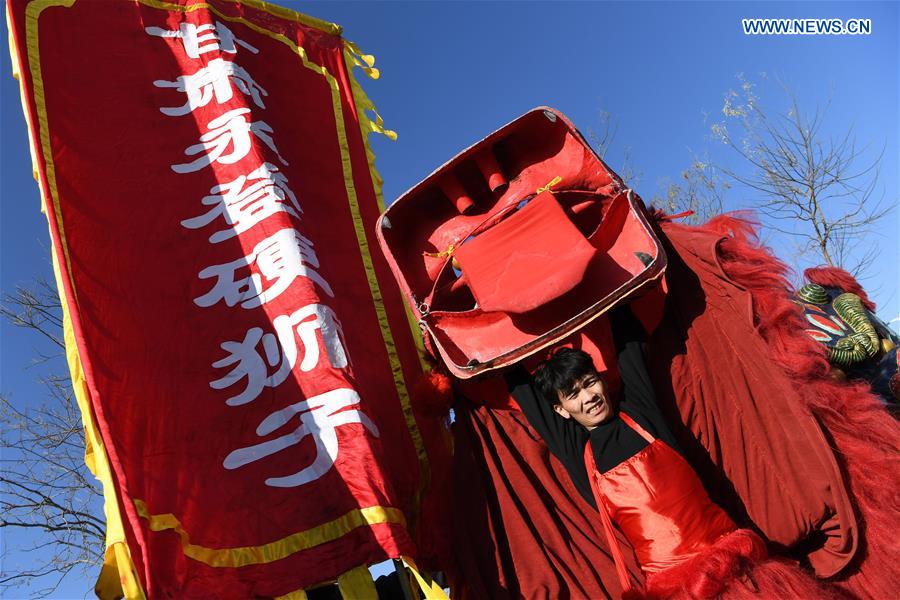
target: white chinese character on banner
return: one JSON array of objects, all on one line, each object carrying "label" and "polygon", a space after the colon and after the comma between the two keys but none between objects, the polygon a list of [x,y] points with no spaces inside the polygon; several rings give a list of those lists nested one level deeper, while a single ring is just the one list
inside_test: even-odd
[{"label": "white chinese character on banner", "polygon": [[[300,363],[301,371],[308,372],[318,365],[320,355],[317,331],[320,333],[331,368],[344,369],[348,364],[341,326],[331,308],[320,304],[311,304],[303,307],[290,315],[280,315],[274,319],[275,334],[265,333],[258,327],[250,328],[242,342],[226,341],[219,346],[229,355],[211,365],[215,368],[224,368],[234,365],[231,371],[221,378],[210,382],[210,387],[219,390],[227,388],[246,378],[246,387],[242,392],[227,399],[226,404],[233,406],[243,405],[256,399],[266,387],[274,388],[281,384],[288,376],[296,365],[299,351],[296,339],[298,335],[303,348],[303,357]],[[257,347],[262,343],[262,354]]]},{"label": "white chinese character on banner", "polygon": [[150,35],[165,38],[175,38],[181,41],[187,55],[193,59],[197,59],[202,54],[218,51],[234,54],[237,52],[236,44],[241,46],[253,53],[258,53],[258,49],[238,38],[222,23],[217,22],[213,24],[196,25],[191,23],[181,23],[178,30],[168,30],[157,27],[146,27],[145,32]]},{"label": "white chinese character on banner", "polygon": [[239,235],[266,218],[278,212],[284,212],[299,219],[302,211],[294,194],[288,186],[286,177],[272,163],[265,163],[247,175],[242,175],[230,182],[218,185],[210,189],[210,194],[201,200],[202,204],[213,207],[203,215],[180,221],[185,228],[195,229],[206,226],[221,215],[228,227],[215,232],[208,237],[210,242],[217,243]]},{"label": "white chinese character on banner", "polygon": [[[281,354],[275,334],[264,334],[261,328],[255,327],[248,330],[242,342],[226,341],[219,346],[230,354],[211,365],[216,368],[223,368],[236,363],[235,367],[222,378],[209,382],[212,389],[223,389],[235,384],[246,377],[247,383],[243,392],[226,400],[227,404],[233,406],[245,404],[255,399],[267,387],[275,387],[285,380],[293,365],[287,364],[270,375],[268,371],[269,367],[277,367],[281,361]],[[256,347],[262,340],[264,356],[260,355]]]},{"label": "white chinese character on banner", "polygon": [[[215,162],[223,164],[233,164],[247,156],[251,148],[252,140],[250,135],[254,135],[266,144],[278,157],[283,164],[289,164],[279,153],[271,136],[273,129],[263,121],[250,122],[243,116],[250,112],[250,108],[240,108],[231,110],[210,121],[207,127],[209,131],[200,137],[200,143],[188,147],[184,152],[188,157],[203,152],[205,153],[190,163],[171,165],[172,170],[178,173],[187,173],[197,171]],[[232,151],[226,154],[230,145]]]},{"label": "white chinese character on banner", "polygon": [[[198,306],[209,307],[222,300],[231,308],[239,302],[244,309],[256,308],[277,297],[287,289],[296,278],[304,277],[315,283],[330,297],[335,297],[332,289],[325,279],[312,268],[319,268],[319,262],[311,241],[292,228],[285,228],[258,243],[250,255],[228,263],[207,267],[198,274],[201,279],[216,278],[211,291],[193,300]],[[237,271],[248,267],[255,262],[260,272],[242,277],[236,276]],[[262,290],[262,276],[272,284]]]},{"label": "white chinese character on banner", "polygon": [[340,388],[310,398],[274,412],[264,419],[257,428],[256,434],[261,437],[268,435],[292,421],[296,417],[298,425],[294,430],[279,437],[251,446],[238,449],[230,453],[223,462],[225,469],[235,469],[267,457],[299,443],[307,436],[312,436],[316,450],[316,455],[312,463],[292,474],[266,479],[265,484],[272,487],[296,487],[318,479],[332,468],[338,456],[339,446],[336,431],[338,426],[356,423],[363,425],[375,438],[380,436],[379,430],[372,420],[358,408],[362,399],[353,389]]},{"label": "white chinese character on banner", "polygon": [[295,363],[298,351],[294,331],[297,333],[304,348],[304,355],[300,365],[301,371],[307,372],[316,367],[319,361],[319,346],[317,342],[316,330],[320,331],[330,365],[336,369],[344,369],[349,363],[344,347],[342,327],[333,310],[328,306],[321,304],[312,304],[301,308],[290,315],[281,315],[275,318],[273,323],[284,354],[291,359],[291,365]]},{"label": "white chinese character on banner", "polygon": [[162,88],[173,88],[187,95],[187,102],[179,107],[162,107],[159,111],[170,116],[180,116],[188,114],[197,108],[205,106],[214,98],[218,104],[222,104],[233,98],[233,86],[251,98],[258,107],[265,108],[262,96],[269,95],[244,69],[235,63],[216,58],[194,74],[180,76],[175,81],[159,80],[154,81],[154,86]]}]

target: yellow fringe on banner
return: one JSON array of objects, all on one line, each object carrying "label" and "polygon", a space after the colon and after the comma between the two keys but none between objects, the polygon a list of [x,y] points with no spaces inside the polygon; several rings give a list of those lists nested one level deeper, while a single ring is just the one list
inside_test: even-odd
[{"label": "yellow fringe on banner", "polygon": [[371,574],[366,565],[361,565],[350,570],[341,575],[339,575],[337,581],[340,593],[345,600],[378,600],[377,592]]},{"label": "yellow fringe on banner", "polygon": [[306,591],[304,589],[300,589],[293,592],[288,593],[288,594],[276,597],[274,600],[307,600],[308,598]]},{"label": "yellow fringe on banner", "polygon": [[[371,177],[374,187],[379,210],[384,213],[385,207],[383,192],[383,181],[375,166],[375,155],[368,140],[368,135],[373,132],[382,133],[392,140],[396,141],[397,135],[395,131],[383,129],[383,119],[375,112],[374,104],[368,97],[361,86],[353,75],[352,65],[361,66],[360,62],[371,68],[375,61],[374,56],[363,54],[355,43],[344,40],[344,50],[345,60],[350,67],[349,74],[354,103],[358,108],[358,117]],[[425,351],[421,333],[408,304],[404,302],[404,309],[409,326],[412,339],[416,347],[421,370],[424,374],[430,371],[430,366],[425,359]],[[372,111],[376,116],[376,122],[372,122],[366,111]],[[361,67],[369,76],[373,76],[365,67]],[[381,73],[377,73],[374,78],[378,77]]]},{"label": "yellow fringe on banner", "polygon": [[368,54],[363,54],[359,49],[357,45],[347,40],[344,40],[345,49],[350,50],[349,65],[359,67],[371,78],[377,80],[380,76],[380,71],[374,67],[375,59],[373,55]]},{"label": "yellow fringe on banner", "polygon": [[418,569],[413,559],[407,556],[403,556],[402,559],[407,568],[412,572],[423,593],[426,600],[449,600],[449,598],[440,586],[428,575],[423,576]]},{"label": "yellow fringe on banner", "polygon": [[[350,67],[349,74],[354,102],[359,109],[359,120],[371,177],[374,185],[379,211],[384,213],[385,205],[382,188],[383,181],[375,166],[375,156],[368,141],[368,134],[374,132],[382,133],[390,139],[396,141],[397,135],[395,131],[383,129],[383,120],[375,110],[374,104],[368,97],[353,75],[352,65],[360,66],[369,76],[377,79],[380,73],[375,70],[374,76],[371,69],[375,61],[374,56],[363,54],[353,42],[344,40],[345,48],[345,60]],[[404,302],[404,307],[412,338],[416,347],[422,372],[426,373],[430,370],[430,366],[425,359],[425,351],[421,333],[408,304]],[[366,112],[370,110],[377,116],[374,124]]]},{"label": "yellow fringe on banner", "polygon": [[[364,135],[370,132],[380,133],[392,140],[397,140],[396,132],[386,129],[382,118],[377,112],[373,103],[358,84],[351,85],[355,104],[359,112],[359,119]],[[375,61],[374,56],[362,54],[354,43],[344,40],[344,57],[352,73],[352,66],[360,67],[372,80],[380,78],[380,71],[373,66]],[[370,111],[375,117],[374,121],[365,113]],[[383,197],[380,207],[383,211]]]}]

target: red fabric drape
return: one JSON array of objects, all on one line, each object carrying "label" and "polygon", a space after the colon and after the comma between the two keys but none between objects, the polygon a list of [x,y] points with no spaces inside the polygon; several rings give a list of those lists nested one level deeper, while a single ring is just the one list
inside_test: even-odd
[{"label": "red fabric drape", "polygon": [[[561,464],[553,458],[519,411],[482,407],[460,411],[456,423],[454,504],[457,508],[453,525],[456,566],[450,572],[454,597],[466,599],[543,598],[614,598],[622,596],[620,586],[602,528],[593,508],[580,497]],[[641,581],[640,571],[626,545],[626,561],[635,581]]]},{"label": "red fabric drape", "polygon": [[[787,553],[809,561],[820,577],[834,577],[842,587],[861,597],[889,597],[900,572],[891,558],[897,556],[897,541],[888,537],[899,503],[890,479],[897,471],[898,427],[892,418],[861,387],[838,384],[824,378],[828,366],[821,351],[802,331],[802,323],[790,301],[784,265],[755,243],[748,223],[726,216],[700,228],[668,223],[662,226],[670,263],[665,317],[649,342],[650,365],[661,404],[688,457],[710,493],[740,524],[755,527],[768,539],[775,553]],[[464,597],[618,597],[621,593],[597,515],[578,495],[564,471],[518,412],[481,407],[457,412],[455,551],[458,559],[452,579],[456,593]],[[478,399],[495,406],[503,403],[491,398]]]},{"label": "red fabric drape", "polygon": [[596,250],[571,222],[551,192],[544,192],[533,199],[524,207],[507,218],[502,224],[478,234],[470,241],[461,245],[456,255],[464,276],[480,308],[485,311],[500,311],[512,313],[526,313],[568,292],[584,279],[585,272]]},{"label": "red fabric drape", "polygon": [[[900,425],[886,410],[878,397],[864,383],[842,383],[827,376],[829,367],[823,346],[801,333],[806,323],[793,304],[784,277],[789,269],[757,244],[751,226],[746,222],[724,216],[709,222],[711,227],[730,235],[722,241],[720,250],[724,270],[735,283],[746,288],[753,298],[755,323],[781,373],[795,385],[801,402],[820,422],[838,463],[857,518],[859,546],[851,561],[835,578],[842,587],[863,598],[886,598],[896,596],[896,582],[900,580],[900,566],[895,559],[900,553],[900,540],[894,533],[900,512],[900,492],[896,484],[896,475],[900,470]],[[815,282],[825,286],[827,277],[837,278],[851,291],[862,288],[849,274],[833,269],[821,269]]]}]

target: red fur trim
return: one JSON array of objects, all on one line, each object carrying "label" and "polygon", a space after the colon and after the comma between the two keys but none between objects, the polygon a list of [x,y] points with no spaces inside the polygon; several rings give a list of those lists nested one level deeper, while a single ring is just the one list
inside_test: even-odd
[{"label": "red fur trim", "polygon": [[[803,332],[805,325],[800,311],[791,300],[787,278],[788,267],[757,242],[752,223],[740,216],[723,215],[713,219],[701,229],[726,235],[719,245],[722,268],[733,281],[751,294],[758,330],[770,348],[771,356],[795,384],[805,404],[818,418],[831,439],[859,519],[860,546],[856,559],[836,578],[841,586],[862,597],[887,598],[896,595],[896,582],[900,580],[900,536],[896,535],[900,490],[896,480],[900,467],[900,425],[886,410],[866,384],[840,382],[825,376],[830,369],[823,347]],[[665,223],[664,229],[686,227],[678,224]]]},{"label": "red fur trim", "polygon": [[[787,560],[773,558],[764,561],[752,567],[745,577],[739,580],[718,596],[717,600],[767,600],[771,599],[788,600],[851,600],[854,596],[832,584],[820,581],[795,563]],[[681,600],[679,597],[671,600]]]},{"label": "red fur trim", "polygon": [[840,289],[844,291],[853,293],[860,297],[865,307],[874,313],[876,306],[868,297],[866,293],[856,279],[849,273],[843,269],[835,267],[828,267],[822,266],[806,269],[803,276],[810,282],[825,287],[832,287]]},{"label": "red fur trim", "polygon": [[433,370],[422,375],[416,383],[413,390],[413,398],[417,407],[421,409],[424,414],[437,417],[445,417],[449,412],[452,401],[452,392],[451,383],[448,376]]},{"label": "red fur trim", "polygon": [[750,598],[757,600],[770,599],[800,599],[837,600],[848,596],[830,585],[818,582],[814,577],[795,564],[785,560],[769,558],[763,541],[756,533],[742,528],[722,537],[710,547],[682,564],[649,576],[645,588],[633,590],[624,595],[624,600],[679,600],[724,599],[735,600]]},{"label": "red fur trim", "polygon": [[683,563],[652,575],[648,577],[643,595],[648,600],[661,600],[685,594],[691,598],[713,598],[717,596],[739,577],[749,569],[749,565],[760,561],[768,556],[763,540],[751,530],[739,529],[718,539],[713,545]]}]

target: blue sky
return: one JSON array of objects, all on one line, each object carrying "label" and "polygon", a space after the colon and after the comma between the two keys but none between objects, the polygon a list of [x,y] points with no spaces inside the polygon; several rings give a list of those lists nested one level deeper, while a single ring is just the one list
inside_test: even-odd
[{"label": "blue sky", "polygon": [[[774,110],[785,110],[787,101],[775,78],[794,89],[805,110],[832,99],[824,130],[837,136],[853,125],[860,146],[870,145],[872,158],[884,147],[880,191],[896,206],[900,187],[900,15],[898,2],[867,3],[559,2],[285,2],[278,3],[344,26],[345,36],[376,57],[382,79],[362,81],[389,127],[399,133],[398,142],[372,138],[388,201],[392,200],[460,150],[532,107],[548,104],[566,113],[581,130],[598,129],[598,111],[608,111],[617,124],[617,134],[607,159],[614,170],[620,167],[627,147],[633,166],[642,174],[634,187],[648,201],[692,162],[692,151],[741,169],[725,148],[709,139],[709,120],[720,118],[724,93],[737,86],[738,72],[757,83],[761,100]],[[6,52],[2,52],[0,81],[0,195],[0,290],[7,293],[37,277],[51,278],[46,220],[40,213],[37,186],[33,180],[18,92]],[[44,368],[64,369],[62,363],[27,368],[41,341],[4,323],[0,324],[0,390],[26,406],[41,400],[41,389],[33,382]],[[739,20],[750,17],[783,18],[871,18],[871,36],[744,36]],[[889,321],[900,314],[898,282],[900,216],[895,210],[874,237],[883,249],[868,282],[882,318]],[[81,597],[93,584],[92,578],[74,576],[65,581],[55,597]],[[732,209],[749,206],[753,193],[735,188],[729,194]],[[791,265],[793,246],[774,236],[769,240],[779,255]],[[4,544],[18,544],[23,538],[4,532]]]}]

